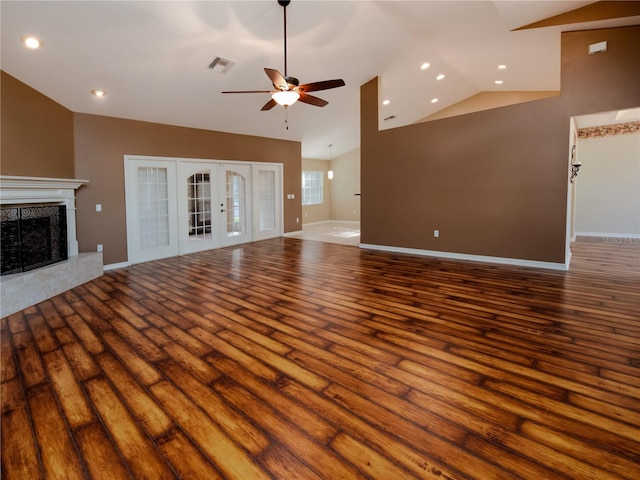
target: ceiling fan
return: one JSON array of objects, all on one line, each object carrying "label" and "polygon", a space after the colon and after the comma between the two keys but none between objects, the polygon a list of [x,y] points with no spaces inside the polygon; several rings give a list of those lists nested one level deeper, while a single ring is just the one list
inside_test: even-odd
[{"label": "ceiling fan", "polygon": [[342,79],[329,80],[299,85],[299,79],[287,75],[287,37],[286,8],[289,4],[291,0],[278,0],[278,4],[283,7],[284,19],[284,76],[277,70],[269,68],[264,69],[267,75],[273,84],[274,90],[234,91],[223,91],[222,94],[233,93],[269,93],[273,97],[262,107],[261,111],[266,111],[271,109],[277,104],[284,106],[286,108],[298,101],[323,108],[328,102],[320,98],[308,94],[308,92],[312,92],[340,87],[346,85]]}]

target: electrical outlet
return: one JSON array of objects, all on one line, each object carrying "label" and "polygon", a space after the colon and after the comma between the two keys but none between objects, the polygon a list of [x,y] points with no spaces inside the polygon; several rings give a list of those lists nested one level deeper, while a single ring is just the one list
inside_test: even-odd
[{"label": "electrical outlet", "polygon": [[299,217],[296,217],[296,223],[299,223]]},{"label": "electrical outlet", "polygon": [[435,229],[433,234],[434,236],[434,238],[438,238],[440,234],[439,230]]},{"label": "electrical outlet", "polygon": [[103,246],[102,244],[98,244],[97,247],[97,252],[102,252],[103,250]]}]

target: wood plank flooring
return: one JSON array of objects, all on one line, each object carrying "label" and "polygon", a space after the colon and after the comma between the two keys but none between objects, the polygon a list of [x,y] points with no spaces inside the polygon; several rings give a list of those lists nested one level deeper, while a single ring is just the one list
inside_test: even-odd
[{"label": "wood plank flooring", "polygon": [[281,238],[119,269],[1,321],[2,479],[30,479],[319,479],[581,479],[640,478],[640,243],[575,243],[571,271],[565,272],[452,261],[363,250],[354,247],[288,238]]}]

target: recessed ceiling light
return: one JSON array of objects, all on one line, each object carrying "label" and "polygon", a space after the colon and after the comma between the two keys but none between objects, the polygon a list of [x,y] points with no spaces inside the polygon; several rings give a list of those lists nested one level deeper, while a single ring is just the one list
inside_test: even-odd
[{"label": "recessed ceiling light", "polygon": [[430,66],[430,64],[425,62],[425,63],[422,64],[420,68],[423,70],[425,70],[429,68]]},{"label": "recessed ceiling light", "polygon": [[438,102],[438,98],[433,98],[431,101],[431,103],[436,103]]},{"label": "recessed ceiling light", "polygon": [[497,80],[493,83],[500,85],[504,83],[503,82],[502,80]]},{"label": "recessed ceiling light", "polygon": [[383,105],[387,105],[390,104],[390,100],[386,99],[388,100],[384,100],[383,103],[382,101]]},{"label": "recessed ceiling light", "polygon": [[94,96],[99,97],[104,97],[106,94],[107,93],[103,90],[97,89],[93,89],[95,90],[91,90],[91,92]]},{"label": "recessed ceiling light", "polygon": [[507,68],[507,66],[505,65],[498,65],[498,69],[503,70]]},{"label": "recessed ceiling light", "polygon": [[36,37],[32,36],[26,36],[22,38],[22,41],[26,47],[31,49],[35,49],[39,48],[42,44]]},{"label": "recessed ceiling light", "polygon": [[436,78],[437,80],[441,80],[445,78],[445,75],[443,74],[439,74]]}]

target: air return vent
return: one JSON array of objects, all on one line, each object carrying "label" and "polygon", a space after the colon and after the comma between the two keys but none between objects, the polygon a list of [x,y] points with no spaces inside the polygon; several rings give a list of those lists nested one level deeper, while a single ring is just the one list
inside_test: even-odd
[{"label": "air return vent", "polygon": [[235,62],[221,57],[217,57],[209,64],[208,68],[220,73],[225,73]]}]

